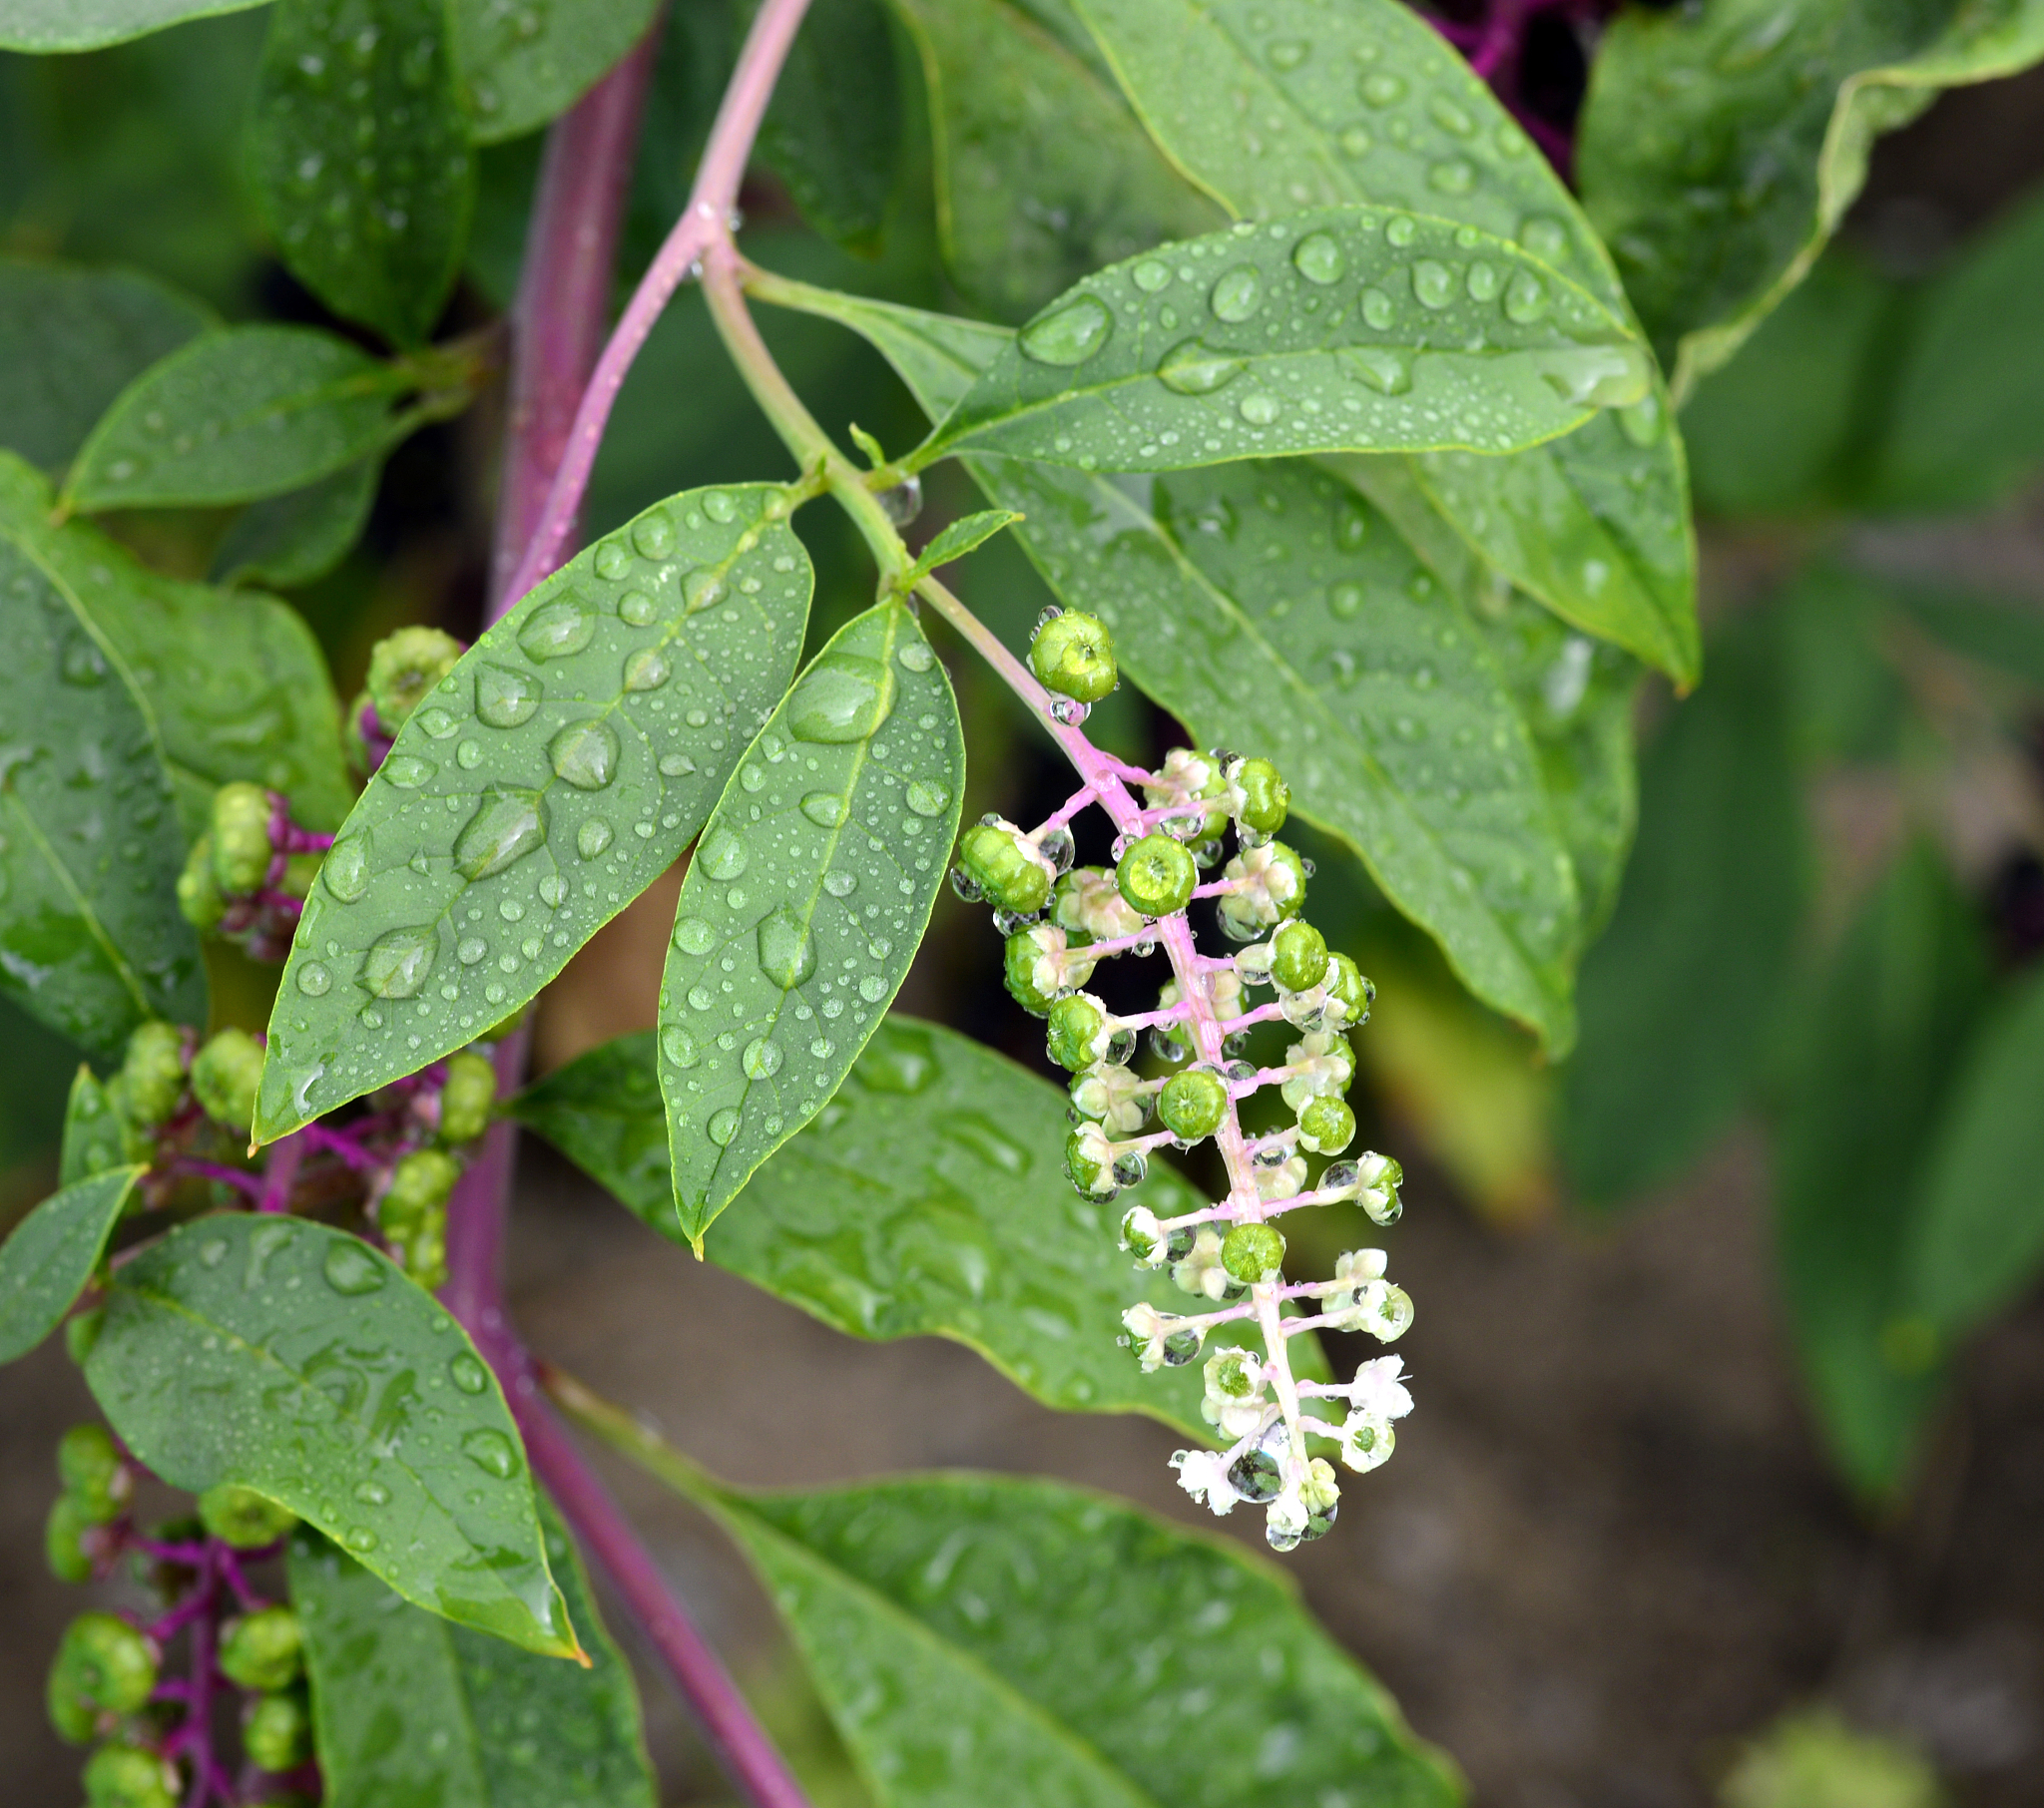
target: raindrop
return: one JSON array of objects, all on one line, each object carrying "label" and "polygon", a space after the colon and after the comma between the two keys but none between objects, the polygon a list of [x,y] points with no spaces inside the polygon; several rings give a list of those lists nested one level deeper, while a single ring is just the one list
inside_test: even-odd
[{"label": "raindrop", "polygon": [[456,948],[457,959],[465,966],[475,966],[487,957],[488,946],[481,938],[470,937],[462,940]]},{"label": "raindrop", "polygon": [[783,1063],[783,1053],[775,1042],[762,1037],[748,1045],[741,1058],[743,1070],[748,1078],[758,1080],[770,1078],[778,1072]]},{"label": "raindrop", "polygon": [[739,1128],[739,1113],[734,1109],[727,1108],[713,1115],[707,1125],[707,1132],[713,1142],[721,1147],[728,1146],[735,1136]]},{"label": "raindrop", "polygon": [[1072,367],[1087,361],[1106,343],[1112,332],[1113,321],[1107,305],[1095,295],[1083,294],[1023,327],[1017,342],[1022,352],[1036,362],[1058,367]]},{"label": "raindrop", "polygon": [[619,604],[620,619],[631,626],[642,627],[652,624],[657,617],[658,609],[653,599],[644,592],[634,590],[626,592]]},{"label": "raindrop", "polygon": [[1363,77],[1359,85],[1360,97],[1371,107],[1381,109],[1396,104],[1405,94],[1405,83],[1401,78],[1388,72],[1374,72]]},{"label": "raindrop", "polygon": [[549,817],[543,796],[538,792],[492,785],[485,791],[480,805],[455,841],[453,852],[454,869],[473,882],[501,872],[546,841]]},{"label": "raindrop", "polygon": [[330,894],[341,903],[352,903],[362,895],[368,884],[367,858],[369,845],[368,833],[363,831],[334,842],[321,863],[320,876]]},{"label": "raindrop", "polygon": [[934,818],[943,814],[950,801],[950,794],[947,788],[932,781],[918,779],[910,782],[905,790],[905,801],[909,809],[920,816]]},{"label": "raindrop", "polygon": [[740,779],[743,790],[749,794],[756,794],[765,787],[767,781],[767,774],[763,766],[749,764],[742,769]]},{"label": "raindrop", "polygon": [[475,1354],[465,1350],[457,1353],[450,1359],[448,1366],[450,1375],[457,1389],[469,1395],[479,1395],[486,1390],[488,1377],[485,1366]]},{"label": "raindrop", "polygon": [[683,583],[684,608],[688,614],[694,614],[710,608],[723,599],[726,590],[720,573],[710,569],[699,569],[688,574]]},{"label": "raindrop", "polygon": [[757,937],[758,961],[763,974],[783,991],[789,991],[807,981],[813,974],[816,960],[813,941],[807,926],[788,908],[784,906],[769,914],[760,922]]},{"label": "raindrop", "polygon": [[429,975],[437,952],[437,942],[430,927],[399,927],[385,932],[372,943],[365,956],[359,982],[372,996],[389,999],[404,999],[416,995]]},{"label": "raindrop", "polygon": [[394,787],[402,789],[416,789],[433,776],[437,768],[434,762],[409,754],[394,754],[384,759],[378,770],[381,777]]},{"label": "raindrop", "polygon": [[543,878],[537,889],[542,902],[550,908],[558,909],[567,900],[567,882],[556,872]]},{"label": "raindrop", "polygon": [[1309,43],[1299,40],[1282,40],[1273,44],[1268,51],[1268,58],[1273,68],[1280,72],[1287,72],[1300,66],[1310,54],[1311,47]]},{"label": "raindrop", "polygon": [[662,1054],[671,1065],[682,1070],[694,1069],[701,1061],[701,1051],[695,1037],[680,1024],[669,1024],[662,1029],[659,1040]]},{"label": "raindrop", "polygon": [[1254,265],[1242,264],[1224,273],[1216,282],[1210,295],[1210,305],[1215,316],[1225,322],[1239,323],[1248,319],[1255,313],[1261,301],[1261,273]]},{"label": "raindrop", "polygon": [[1417,229],[1416,222],[1408,215],[1401,214],[1390,217],[1385,227],[1386,241],[1394,246],[1403,247],[1413,243]]},{"label": "raindrop", "polygon": [[381,1507],[389,1504],[391,1497],[389,1489],[383,1485],[372,1480],[366,1480],[357,1484],[353,1491],[353,1498],[361,1504],[372,1507]]},{"label": "raindrop", "polygon": [[1360,305],[1363,318],[1367,326],[1380,331],[1388,329],[1396,317],[1395,304],[1388,294],[1372,285],[1361,290]]},{"label": "raindrop", "polygon": [[1421,258],[1414,263],[1411,274],[1414,295],[1424,307],[1435,310],[1446,307],[1453,298],[1454,280],[1452,271],[1445,265],[1433,259]]},{"label": "raindrop", "polygon": [[749,863],[751,851],[743,836],[726,826],[719,826],[712,830],[699,849],[695,862],[709,878],[720,881],[735,880],[744,873]]},{"label": "raindrop", "polygon": [[841,899],[851,894],[856,888],[856,878],[851,873],[839,870],[832,870],[825,874],[822,883],[826,892],[833,897]]},{"label": "raindrop", "polygon": [[1340,354],[1354,377],[1380,394],[1397,395],[1408,392],[1412,385],[1411,358],[1395,347],[1346,347]]},{"label": "raindrop", "polygon": [[416,718],[422,730],[431,738],[443,739],[455,731],[459,724],[458,719],[445,708],[436,705],[419,711]]},{"label": "raindrop", "polygon": [[333,1290],[345,1296],[359,1296],[381,1289],[386,1279],[384,1267],[367,1247],[351,1237],[336,1236],[329,1246],[322,1264],[322,1276]]},{"label": "raindrop", "polygon": [[933,667],[935,656],[929,646],[921,640],[908,640],[899,648],[896,657],[901,667],[913,673],[925,673]]},{"label": "raindrop", "polygon": [[796,685],[785,710],[787,729],[795,738],[812,742],[839,743],[867,738],[888,717],[894,703],[895,679],[891,669],[871,659],[847,653],[827,653],[816,661]]},{"label": "raindrop", "polygon": [[600,856],[609,846],[613,838],[613,831],[610,824],[601,818],[593,817],[584,821],[577,833],[577,849],[583,859],[592,860]]},{"label": "raindrop", "polygon": [[1171,282],[1171,271],[1165,263],[1155,259],[1143,259],[1136,263],[1132,270],[1132,279],[1139,290],[1147,294],[1158,293]]},{"label": "raindrop", "polygon": [[570,596],[555,600],[534,611],[518,631],[517,639],[520,647],[537,664],[579,654],[593,639],[596,628],[596,616],[578,597]]},{"label": "raindrop", "polygon": [[1549,299],[1545,285],[1530,271],[1518,270],[1505,287],[1503,310],[1507,318],[1517,324],[1526,325],[1537,321],[1548,311]]},{"label": "raindrop", "polygon": [[1572,406],[1624,408],[1640,402],[1649,392],[1651,373],[1645,351],[1634,344],[1589,345],[1548,354],[1541,360],[1540,373],[1562,400]]},{"label": "raindrop", "polygon": [[1276,422],[1281,412],[1281,406],[1278,399],[1267,393],[1259,392],[1244,396],[1238,405],[1238,412],[1245,421],[1256,426],[1268,426]]},{"label": "raindrop", "polygon": [[1470,194],[1475,186],[1476,168],[1469,160],[1457,158],[1442,161],[1430,167],[1427,178],[1429,186],[1437,192],[1458,197]]},{"label": "raindrop", "polygon": [[666,777],[680,777],[695,773],[698,769],[695,761],[685,753],[671,752],[662,756],[659,762],[659,771]]},{"label": "raindrop", "polygon": [[1158,378],[1168,388],[1183,395],[1201,395],[1214,392],[1233,380],[1246,366],[1246,360],[1237,354],[1214,350],[1195,337],[1182,342],[1167,353],[1157,369]]},{"label": "raindrop", "polygon": [[482,753],[480,743],[473,739],[464,739],[456,749],[457,765],[466,770],[472,770],[481,763]]},{"label": "raindrop", "polygon": [[547,750],[555,774],[569,784],[586,791],[602,790],[614,780],[620,753],[619,738],[609,724],[597,718],[569,725],[555,735]]},{"label": "raindrop", "polygon": [[686,954],[698,957],[707,955],[716,944],[717,934],[713,925],[705,919],[685,916],[677,919],[672,938],[674,946]]},{"label": "raindrop", "polygon": [[500,728],[516,727],[531,718],[544,694],[540,680],[531,675],[484,663],[478,669],[476,677],[476,714],[485,724]]},{"label": "raindrop", "polygon": [[596,551],[593,563],[597,575],[606,580],[614,581],[622,578],[630,572],[633,561],[630,553],[619,541],[611,540],[600,545]]},{"label": "raindrop", "polygon": [[656,689],[666,682],[671,674],[671,666],[662,653],[655,649],[642,649],[628,657],[623,670],[623,686],[627,691],[640,692]]},{"label": "raindrop", "polygon": [[325,995],[331,988],[331,974],[324,965],[316,961],[309,961],[299,968],[296,978],[296,984],[300,992],[309,997],[319,997]]},{"label": "raindrop", "polygon": [[1564,226],[1552,218],[1534,215],[1522,222],[1517,235],[1519,243],[1534,256],[1551,263],[1563,254],[1568,245],[1568,234]]},{"label": "raindrop", "polygon": [[491,1427],[477,1427],[465,1434],[461,1441],[461,1452],[477,1467],[494,1478],[508,1480],[517,1475],[521,1468],[520,1460],[509,1438],[503,1433]]},{"label": "raindrop", "polygon": [[349,1549],[358,1553],[365,1553],[375,1550],[378,1544],[377,1534],[366,1528],[355,1528],[345,1534],[345,1543]]},{"label": "raindrop", "polygon": [[1465,275],[1465,289],[1471,299],[1487,303],[1498,295],[1502,279],[1496,266],[1479,259],[1471,263]]},{"label": "raindrop", "polygon": [[1367,129],[1355,124],[1343,130],[1338,136],[1337,143],[1343,154],[1349,158],[1358,160],[1366,156],[1373,147],[1373,140]]},{"label": "raindrop", "polygon": [[1329,612],[1338,620],[1345,621],[1352,620],[1360,613],[1364,600],[1364,594],[1360,585],[1344,583],[1333,587],[1329,595]]},{"label": "raindrop", "polygon": [[1475,122],[1469,114],[1445,95],[1436,95],[1429,100],[1427,110],[1434,122],[1455,136],[1466,139],[1475,131]]},{"label": "raindrop", "polygon": [[642,517],[631,526],[630,535],[633,545],[641,555],[651,560],[664,560],[672,554],[675,544],[675,533],[671,522],[663,511],[653,511]]},{"label": "raindrop", "polygon": [[862,1001],[875,1005],[885,997],[888,989],[884,980],[876,975],[867,975],[859,980],[858,991]]},{"label": "raindrop", "polygon": [[1326,285],[1336,282],[1346,271],[1346,257],[1338,242],[1330,232],[1315,231],[1301,238],[1293,249],[1292,260],[1299,273],[1312,283]]}]

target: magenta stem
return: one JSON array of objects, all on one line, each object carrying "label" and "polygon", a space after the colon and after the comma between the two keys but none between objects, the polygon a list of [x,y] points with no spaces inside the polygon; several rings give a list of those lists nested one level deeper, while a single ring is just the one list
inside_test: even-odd
[{"label": "magenta stem", "polygon": [[202,1603],[202,1610],[192,1623],[190,1642],[191,1687],[185,1724],[190,1730],[193,1775],[185,1808],[202,1808],[217,1793],[218,1775],[213,1752],[212,1721],[214,1695],[216,1628],[211,1610],[215,1588],[214,1565],[209,1549],[193,1593]]},{"label": "magenta stem", "polygon": [[309,1144],[301,1130],[286,1136],[272,1146],[265,1160],[263,1180],[257,1200],[257,1209],[263,1212],[280,1212],[288,1209],[297,1174]]},{"label": "magenta stem", "polygon": [[262,1182],[256,1175],[200,1157],[184,1155],[175,1158],[172,1164],[174,1171],[215,1180],[235,1186],[252,1199],[259,1201],[262,1195]]}]

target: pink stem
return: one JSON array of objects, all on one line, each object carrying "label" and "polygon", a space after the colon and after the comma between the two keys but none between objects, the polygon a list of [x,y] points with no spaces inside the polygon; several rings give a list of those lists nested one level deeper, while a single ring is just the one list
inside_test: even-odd
[{"label": "pink stem", "polygon": [[185,1725],[190,1728],[193,1777],[185,1808],[202,1808],[218,1791],[219,1777],[213,1754],[212,1723],[215,1670],[216,1628],[211,1610],[216,1582],[210,1549],[194,1591],[206,1609],[193,1621],[190,1644],[192,1686]]},{"label": "pink stem", "polygon": [[336,1155],[348,1166],[359,1171],[374,1169],[382,1165],[378,1159],[361,1148],[355,1137],[346,1131],[336,1131],[315,1121],[304,1126],[293,1135],[305,1137],[315,1146]]},{"label": "pink stem", "polygon": [[209,1178],[235,1186],[251,1198],[259,1201],[262,1194],[262,1183],[256,1175],[209,1160],[188,1155],[176,1157],[172,1163],[173,1171]]},{"label": "pink stem", "polygon": [[257,1210],[264,1212],[287,1211],[297,1174],[308,1145],[301,1130],[286,1136],[272,1146],[266,1158],[262,1185],[257,1201]]}]

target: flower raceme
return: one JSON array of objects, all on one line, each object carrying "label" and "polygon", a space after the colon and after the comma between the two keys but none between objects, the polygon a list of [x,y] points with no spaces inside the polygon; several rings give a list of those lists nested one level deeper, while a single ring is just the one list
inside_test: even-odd
[{"label": "flower raceme", "polygon": [[[1219,1515],[1244,1502],[1265,1507],[1268,1542],[1282,1552],[1329,1530],[1340,1496],[1334,1467],[1310,1448],[1315,1439],[1358,1474],[1379,1467],[1394,1449],[1393,1423],[1412,1407],[1394,1354],[1366,1361],[1344,1385],[1296,1378],[1287,1340],[1317,1325],[1394,1342],[1412,1322],[1412,1301],[1386,1278],[1384,1251],[1364,1248],[1339,1255],[1331,1279],[1287,1282],[1279,1217],[1302,1207],[1354,1201],[1380,1226],[1399,1216],[1399,1164],[1375,1152],[1344,1159],[1357,1126],[1344,1098],[1355,1071],[1347,1035],[1366,1021],[1375,989],[1300,913],[1312,867],[1280,840],[1289,793],[1271,761],[1174,747],[1154,772],[1125,765],[1083,740],[1085,707],[1113,689],[1114,656],[1106,628],[1092,617],[1047,612],[1030,654],[1086,784],[1033,831],[991,814],[961,835],[951,882],[962,897],[994,906],[1011,995],[1046,1022],[1048,1055],[1072,1077],[1066,1172],[1081,1195],[1104,1202],[1144,1179],[1152,1150],[1215,1141],[1229,1175],[1227,1196],[1168,1220],[1139,1205],[1121,1217],[1121,1244],[1142,1268],[1165,1269],[1201,1309],[1180,1313],[1139,1302],[1124,1314],[1124,1342],[1147,1372],[1205,1359],[1205,1414],[1228,1448],[1177,1453],[1181,1486]],[[1119,1017],[1088,988],[1101,961],[1163,950],[1172,968],[1154,1011]],[[1090,807],[1103,808],[1116,828],[1113,868],[1078,866],[1071,822]],[[1294,1122],[1254,1139],[1241,1126],[1241,1101],[1275,1087]],[[1253,1027],[1280,1021],[1296,1033],[1280,1066],[1259,1069],[1242,1058]],[[1188,911],[1210,899],[1233,953],[1200,953]],[[1145,1031],[1153,1059],[1141,1073],[1133,1064]],[[1256,1335],[1261,1350],[1231,1341],[1236,1332]],[[1330,1158],[1309,1182],[1308,1156]]]}]

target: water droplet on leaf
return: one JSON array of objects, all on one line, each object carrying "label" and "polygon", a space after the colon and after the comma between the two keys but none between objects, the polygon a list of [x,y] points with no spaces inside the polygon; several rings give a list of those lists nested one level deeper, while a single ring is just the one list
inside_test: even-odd
[{"label": "water droplet on leaf", "polygon": [[814,663],[795,687],[786,711],[787,730],[797,739],[823,743],[840,743],[866,738],[878,728],[892,710],[896,683],[891,669],[863,656],[840,652],[827,654]]},{"label": "water droplet on leaf", "polygon": [[758,960],[763,974],[783,991],[791,990],[809,980],[815,968],[814,944],[807,925],[784,905],[762,920],[757,933]]},{"label": "water droplet on leaf", "polygon": [[544,798],[538,792],[492,785],[485,791],[481,803],[454,843],[453,858],[454,869],[473,882],[503,871],[525,855],[544,844],[548,827],[548,814]]},{"label": "water droplet on leaf", "polygon": [[337,1237],[330,1245],[322,1263],[322,1276],[333,1290],[345,1296],[359,1296],[378,1290],[384,1285],[386,1277],[385,1267],[369,1249],[353,1238]]},{"label": "water droplet on leaf", "polygon": [[478,668],[476,678],[476,714],[486,724],[500,728],[516,727],[529,719],[537,709],[543,694],[541,681],[531,675],[484,663]]},{"label": "water droplet on leaf", "polygon": [[1089,360],[1106,343],[1112,332],[1113,319],[1104,301],[1091,294],[1083,294],[1023,327],[1018,337],[1019,350],[1039,363],[1060,367],[1072,367]]},{"label": "water droplet on leaf", "polygon": [[617,735],[605,720],[593,719],[568,725],[554,736],[547,749],[555,775],[581,790],[591,791],[606,788],[615,777],[621,749]]}]

